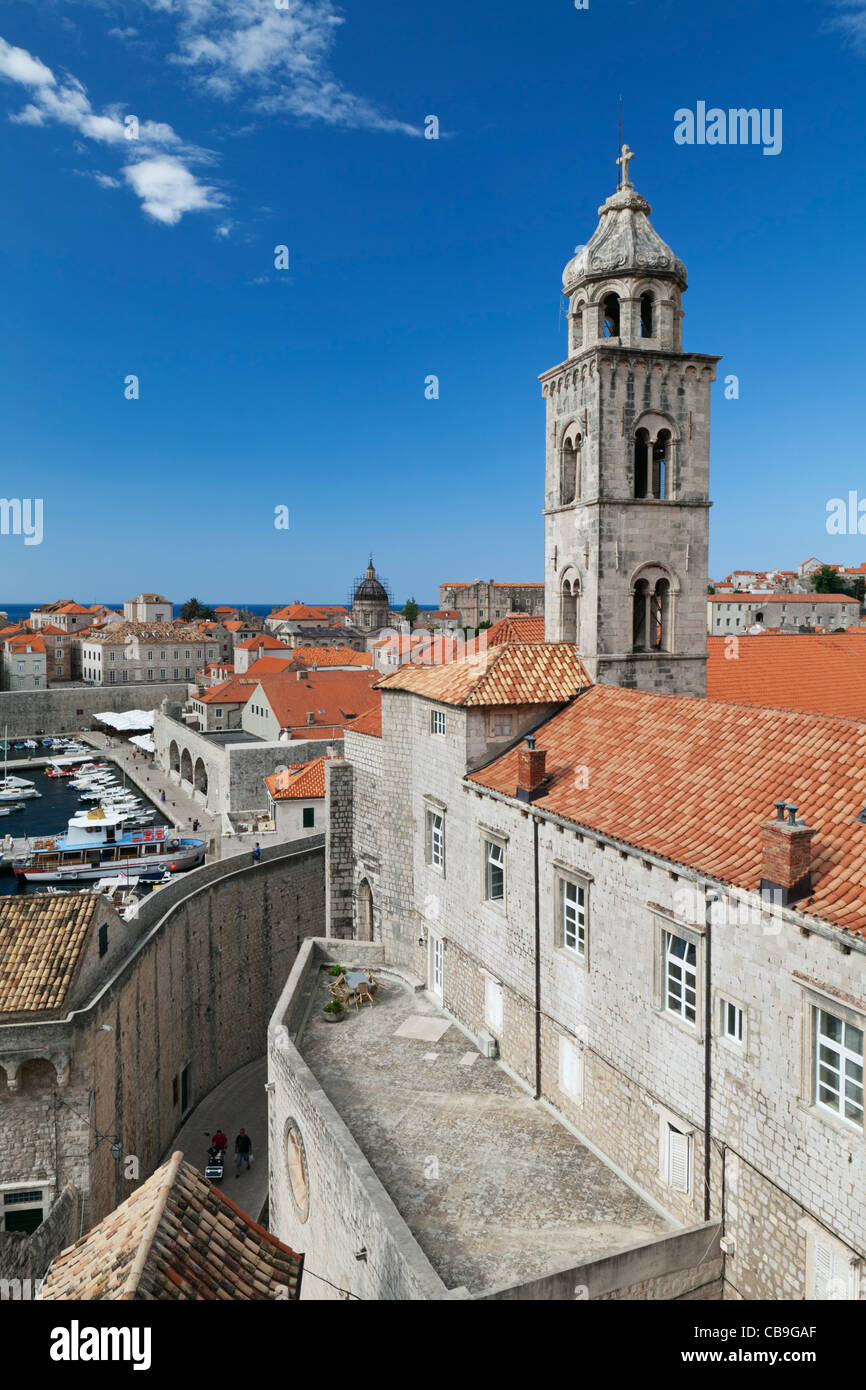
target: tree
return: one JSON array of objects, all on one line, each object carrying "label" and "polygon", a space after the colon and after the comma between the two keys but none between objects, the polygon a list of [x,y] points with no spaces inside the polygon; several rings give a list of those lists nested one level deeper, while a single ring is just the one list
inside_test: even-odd
[{"label": "tree", "polygon": [[847,592],[844,581],[835,569],[827,565],[823,565],[811,575],[813,587],[817,593],[842,593]]},{"label": "tree", "polygon": [[862,604],[866,595],[866,578],[858,577],[853,580],[850,591],[853,597],[857,598]]},{"label": "tree", "polygon": [[415,622],[420,611],[419,606],[413,596],[407,602],[402,612],[403,617],[411,624]]},{"label": "tree", "polygon": [[712,584],[708,584],[707,591],[708,595],[712,595],[715,594],[715,586]]},{"label": "tree", "polygon": [[213,620],[215,615],[213,609],[200,603],[197,599],[193,597],[186,602],[182,607],[180,611],[180,616],[183,621],[206,620]]}]

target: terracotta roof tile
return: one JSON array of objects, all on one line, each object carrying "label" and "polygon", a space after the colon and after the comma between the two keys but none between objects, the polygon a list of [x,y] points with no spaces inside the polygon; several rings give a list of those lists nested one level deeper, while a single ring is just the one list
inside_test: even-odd
[{"label": "terracotta roof tile", "polygon": [[487,646],[495,646],[507,642],[539,643],[545,641],[545,621],[543,616],[535,617],[527,615],[510,614],[496,622],[487,630]]},{"label": "terracotta roof tile", "polygon": [[770,633],[709,637],[708,642],[707,693],[709,698],[738,704],[763,706],[866,720],[866,630],[847,629],[843,634],[784,634]]},{"label": "terracotta roof tile", "polygon": [[[260,682],[260,687],[281,729],[302,729],[306,737],[330,736],[330,731],[351,726],[352,719],[379,703],[378,691],[372,689],[377,673],[369,670],[345,671],[306,671],[301,668],[297,673],[268,677]],[[306,718],[312,713],[312,723]]]},{"label": "terracotta roof tile", "polygon": [[320,757],[307,763],[291,765],[284,771],[265,778],[270,793],[274,800],[323,798],[325,794],[325,757]]},{"label": "terracotta roof tile", "polygon": [[[706,700],[594,686],[536,731],[536,746],[546,751],[550,783],[534,805],[628,844],[745,889],[758,891],[761,878],[761,825],[773,817],[773,804],[779,797],[799,805],[801,819],[815,829],[812,897],[797,904],[798,909],[856,931],[866,931],[866,825],[857,819],[866,806],[866,724],[825,716],[752,708]],[[517,754],[516,747],[468,779],[512,797],[516,794]],[[587,769],[579,779],[575,768]]]},{"label": "terracotta roof tile", "polygon": [[42,1288],[43,1300],[121,1300],[125,1301],[180,1300],[266,1300],[299,1297],[303,1258],[257,1224],[177,1153],[88,1234],[60,1254],[51,1265]]},{"label": "terracotta roof tile", "polygon": [[384,691],[405,690],[448,704],[463,706],[486,706],[557,703],[565,702],[592,683],[572,643],[503,643],[460,660],[433,665],[408,664],[380,679],[377,686]]},{"label": "terracotta roof tile", "polygon": [[380,738],[382,737],[382,712],[381,703],[356,718],[349,727],[349,731],[353,734],[357,733]]},{"label": "terracotta roof tile", "polygon": [[373,663],[372,652],[361,652],[345,646],[331,648],[320,646],[297,646],[291,649],[293,656],[304,665],[309,666],[327,667],[332,666],[371,667]]},{"label": "terracotta roof tile", "polygon": [[62,1008],[76,974],[93,917],[100,900],[92,894],[53,894],[43,893],[24,897],[0,896],[0,1016],[35,1011],[52,1011]]}]

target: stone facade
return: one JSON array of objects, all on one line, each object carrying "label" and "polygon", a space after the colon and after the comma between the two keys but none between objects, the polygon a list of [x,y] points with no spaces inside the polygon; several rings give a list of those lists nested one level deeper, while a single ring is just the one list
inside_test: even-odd
[{"label": "stone facade", "polygon": [[475,628],[486,622],[491,624],[513,612],[542,617],[545,610],[544,584],[538,583],[516,583],[475,580],[470,582],[446,583],[439,586],[440,608],[444,610],[459,610],[459,626]]},{"label": "stone facade", "polygon": [[[866,1148],[863,1127],[834,1117],[815,1103],[815,1017],[819,1009],[866,1031],[866,942],[735,889],[706,924],[704,882],[697,875],[463,780],[466,768],[481,762],[477,711],[447,708],[445,735],[430,733],[429,702],[413,694],[383,691],[383,739],[347,735],[346,757],[355,767],[354,853],[356,936],[364,931],[360,883],[370,884],[375,905],[375,931],[389,958],[421,976],[445,1007],[472,1035],[494,1034],[504,1063],[645,1193],[689,1227],[706,1218],[721,1220],[734,1249],[725,1259],[725,1297],[813,1297],[815,1252],[819,1245],[834,1253],[838,1296],[866,1297],[866,1273],[859,1277],[866,1247]],[[696,1020],[691,1024],[664,1007],[664,933],[695,944],[697,991]],[[580,882],[587,893],[588,923],[584,957],[562,944],[561,883]],[[504,847],[505,894],[502,903],[485,901],[483,858],[489,840]],[[425,814],[431,807],[444,818],[444,867],[434,867],[426,851]],[[724,1005],[741,1010],[741,1040],[726,1035]],[[684,1168],[672,1172],[671,1145],[682,1142]],[[490,1018],[490,980],[500,993],[499,1019]],[[705,1165],[707,1123],[711,1136],[709,1174]],[[710,1111],[704,1108],[709,1064]],[[709,1058],[706,1033],[708,990],[710,1030]]]},{"label": "stone facade", "polygon": [[627,182],[600,209],[601,222],[591,240],[566,267],[562,282],[569,301],[568,359],[540,377],[546,406],[545,563],[546,590],[545,615],[547,640],[574,640],[592,677],[603,683],[692,695],[705,695],[705,617],[709,493],[710,393],[718,358],[682,352],[681,295],[686,286],[685,269],[647,221],[650,205]]},{"label": "stone facade", "polygon": [[[67,1184],[84,1194],[85,1230],[98,1221],[156,1169],[188,1112],[227,1075],[262,1054],[268,1020],[304,937],[321,934],[324,911],[324,851],[321,839],[266,850],[261,865],[224,861],[180,877],[142,905],[135,924],[118,928],[134,935],[119,961],[92,979],[86,996],[61,1019],[43,1021],[37,1018],[0,1027],[0,1170],[4,1184],[41,1188],[49,1201]],[[110,1149],[116,1138],[123,1156],[115,1160]],[[19,1089],[11,1091],[8,1077],[14,1077]]]},{"label": "stone facade", "polygon": [[711,595],[707,603],[707,629],[711,635],[722,636],[744,632],[756,625],[766,629],[777,630],[785,627],[795,630],[803,627],[846,628],[859,622],[860,600],[842,595],[817,595],[813,592],[801,595],[789,594],[780,601],[779,595],[745,594]]}]

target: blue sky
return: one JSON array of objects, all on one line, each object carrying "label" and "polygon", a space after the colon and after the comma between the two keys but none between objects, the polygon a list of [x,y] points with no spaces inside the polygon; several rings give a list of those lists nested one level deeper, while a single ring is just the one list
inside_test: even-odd
[{"label": "blue sky", "polygon": [[[719,373],[739,376],[740,399],[713,392],[711,574],[747,566],[793,565],[810,554],[853,564],[866,557],[866,537],[826,535],[826,500],[866,486],[862,458],[866,53],[866,0],[692,6],[677,0],[592,0],[579,12],[571,0],[534,3],[290,0],[286,11],[270,0],[7,0],[0,13],[0,304],[0,442],[3,495],[44,498],[44,543],[0,535],[0,602],[73,595],[86,601],[149,589],[219,601],[340,601],[371,550],[397,596],[432,601],[444,579],[542,579],[543,408],[536,376],[566,356],[559,290],[562,266],[595,229],[597,207],[616,185],[616,97],[622,92],[634,184],[653,203],[653,224],[689,267],[684,346],[724,357]],[[707,106],[783,109],[783,151],[675,144],[675,110]],[[290,270],[274,269],[274,246],[289,247]],[[440,377],[440,399],[424,399],[427,374]],[[273,528],[277,505],[290,508],[290,530]],[[441,139],[422,138],[429,114],[439,118]],[[123,397],[130,373],[140,379],[140,399]],[[138,140],[125,138],[127,116],[139,120]]]}]

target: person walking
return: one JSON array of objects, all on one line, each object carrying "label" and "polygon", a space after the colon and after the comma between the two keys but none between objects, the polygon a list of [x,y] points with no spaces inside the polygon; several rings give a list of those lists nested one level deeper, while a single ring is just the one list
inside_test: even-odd
[{"label": "person walking", "polygon": [[262,853],[260,845],[257,841],[252,853],[252,859],[255,864],[259,864],[261,861]]},{"label": "person walking", "polygon": [[249,1170],[252,1155],[251,1152],[251,1137],[246,1133],[245,1129],[241,1128],[235,1142],[235,1159],[237,1171],[236,1174],[236,1179],[240,1177],[241,1168],[244,1161],[246,1162],[246,1169]]}]

